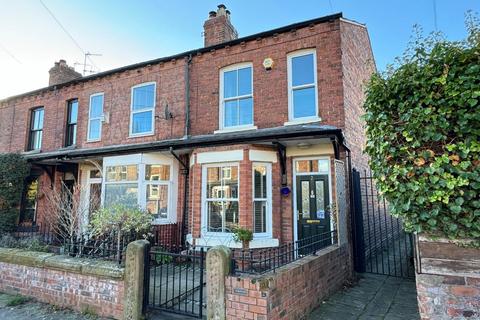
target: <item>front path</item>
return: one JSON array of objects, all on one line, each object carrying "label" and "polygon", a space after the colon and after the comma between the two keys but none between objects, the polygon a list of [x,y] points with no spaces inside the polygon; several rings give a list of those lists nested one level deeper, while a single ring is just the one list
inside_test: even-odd
[{"label": "front path", "polygon": [[390,320],[415,320],[420,319],[418,312],[416,295],[415,282],[411,280],[380,275],[366,274],[361,275],[358,283],[353,287],[337,293],[328,299],[307,318],[310,320],[339,320],[362,319],[375,320],[379,319]]}]

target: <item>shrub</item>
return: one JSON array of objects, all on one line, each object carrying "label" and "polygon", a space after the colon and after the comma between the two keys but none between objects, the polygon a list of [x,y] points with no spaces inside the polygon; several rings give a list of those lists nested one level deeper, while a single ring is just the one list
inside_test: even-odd
[{"label": "shrub", "polygon": [[94,236],[99,236],[116,234],[117,238],[117,252],[120,252],[122,235],[131,233],[142,234],[146,239],[152,220],[152,216],[147,211],[143,210],[136,206],[133,207],[122,204],[111,205],[100,209],[94,213],[91,222],[90,228]]},{"label": "shrub", "polygon": [[11,248],[15,248],[24,249],[30,251],[49,252],[49,246],[42,241],[39,237],[29,237],[17,239],[12,236],[8,234],[3,234],[5,235],[0,236],[0,247]]},{"label": "shrub", "polygon": [[19,213],[18,207],[19,208],[25,180],[29,173],[30,167],[26,160],[20,154],[0,154],[0,232],[2,233],[11,231],[16,226]]},{"label": "shrub", "polygon": [[374,75],[369,83],[365,105],[368,142],[366,148],[379,190],[389,202],[392,214],[403,217],[406,231],[414,231],[455,238],[480,238],[480,155],[480,29],[477,19],[470,17],[468,24],[469,34],[467,40],[456,42],[447,41],[436,35],[425,38],[419,37],[396,66],[383,75]]}]

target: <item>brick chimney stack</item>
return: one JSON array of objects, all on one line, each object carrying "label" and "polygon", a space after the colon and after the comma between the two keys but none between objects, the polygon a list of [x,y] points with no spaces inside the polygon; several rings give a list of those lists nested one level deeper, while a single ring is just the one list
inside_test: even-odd
[{"label": "brick chimney stack", "polygon": [[66,60],[60,59],[57,63],[56,61],[54,65],[49,71],[49,86],[55,85],[73,80],[82,77],[82,75],[74,70],[74,68],[67,65]]},{"label": "brick chimney stack", "polygon": [[226,9],[226,5],[220,4],[218,7],[217,11],[211,11],[208,18],[204,24],[204,46],[206,47],[222,43],[239,38],[238,37],[238,33],[231,23],[230,18],[230,11]]}]

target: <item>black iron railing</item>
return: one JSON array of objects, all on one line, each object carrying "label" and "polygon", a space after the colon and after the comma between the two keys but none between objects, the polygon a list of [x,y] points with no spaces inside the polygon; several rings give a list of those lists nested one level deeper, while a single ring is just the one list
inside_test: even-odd
[{"label": "black iron railing", "polygon": [[316,254],[317,251],[337,243],[337,233],[335,229],[334,231],[324,233],[301,239],[297,241],[288,243],[275,247],[264,249],[236,249],[232,250],[232,264],[231,269],[233,274],[239,273],[256,274],[262,274],[267,272],[274,271],[278,268],[306,256]]}]

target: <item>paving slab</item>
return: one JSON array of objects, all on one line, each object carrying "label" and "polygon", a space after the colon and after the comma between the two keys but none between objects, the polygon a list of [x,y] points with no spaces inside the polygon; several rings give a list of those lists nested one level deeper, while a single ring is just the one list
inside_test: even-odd
[{"label": "paving slab", "polygon": [[309,315],[308,320],[373,320],[415,320],[420,319],[417,304],[415,282],[409,279],[381,275],[367,274],[361,274],[359,280],[355,286],[344,290],[335,294],[325,301],[315,310]]}]

